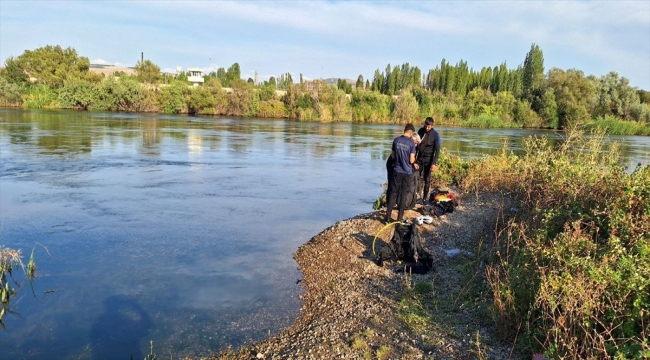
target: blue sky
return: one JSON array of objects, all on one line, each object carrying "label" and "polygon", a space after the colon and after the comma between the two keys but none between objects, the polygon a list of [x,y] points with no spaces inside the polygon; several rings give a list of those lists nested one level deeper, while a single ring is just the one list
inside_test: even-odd
[{"label": "blue sky", "polygon": [[425,72],[439,64],[443,58],[454,64],[463,58],[474,69],[506,63],[510,69],[522,64],[532,43],[538,44],[544,53],[546,71],[554,67],[564,69],[575,68],[600,77],[612,70],[629,79],[632,86],[650,90],[650,1],[423,1],[403,2],[381,1],[236,1],[24,1],[0,0],[0,59],[22,54],[25,50],[47,45],[71,46],[94,63],[134,66],[142,53],[164,70],[173,71],[177,66],[202,68],[209,71],[239,62],[244,78],[252,77],[256,70],[261,80],[290,71],[296,81],[301,73],[307,78],[347,77],[355,80],[360,73],[367,79],[373,76],[375,69],[385,70],[387,64],[398,65],[407,62]]}]

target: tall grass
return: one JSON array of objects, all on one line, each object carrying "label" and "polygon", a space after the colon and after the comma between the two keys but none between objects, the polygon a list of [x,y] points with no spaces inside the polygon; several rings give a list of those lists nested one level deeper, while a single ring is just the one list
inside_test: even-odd
[{"label": "tall grass", "polygon": [[625,121],[610,115],[604,117],[592,120],[584,125],[584,129],[589,130],[602,130],[613,135],[641,135],[650,136],[650,123],[646,122],[629,121]]},{"label": "tall grass", "polygon": [[[29,261],[26,267],[23,265],[21,251],[4,247],[0,245],[0,327],[4,329],[5,326],[2,320],[5,314],[12,312],[10,307],[11,299],[15,297],[18,293],[20,286],[14,275],[14,270],[19,269],[23,269],[34,295],[33,281],[36,274],[36,264],[34,254],[37,245],[40,245],[49,255],[49,251],[41,244],[37,242],[32,249]],[[18,290],[14,287],[17,286]]]},{"label": "tall grass", "polygon": [[17,268],[23,268],[20,251],[7,248],[0,247],[0,327],[5,328],[5,326],[2,320],[5,314],[10,311],[10,305],[11,299],[17,295],[17,291],[10,283],[10,279],[15,283],[13,276],[13,271]]},{"label": "tall grass", "polygon": [[[493,292],[493,308],[498,334],[504,339],[517,342],[522,353],[543,352],[546,356],[556,358],[650,358],[650,228],[650,167],[637,168],[631,175],[618,165],[619,153],[617,147],[604,149],[603,133],[588,138],[578,131],[571,131],[561,145],[554,146],[545,138],[530,138],[525,145],[525,155],[517,156],[506,152],[480,160],[466,163],[458,184],[467,191],[498,191],[510,193],[519,202],[517,214],[496,229],[498,236],[485,274]],[[443,178],[446,167],[442,164],[438,178]]]}]

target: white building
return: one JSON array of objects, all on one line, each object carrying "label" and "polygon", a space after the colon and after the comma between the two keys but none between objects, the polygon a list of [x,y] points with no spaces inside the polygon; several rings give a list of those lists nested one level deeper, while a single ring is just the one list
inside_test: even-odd
[{"label": "white building", "polygon": [[197,86],[204,83],[204,80],[202,70],[197,68],[188,68],[187,71],[188,80],[193,86]]}]

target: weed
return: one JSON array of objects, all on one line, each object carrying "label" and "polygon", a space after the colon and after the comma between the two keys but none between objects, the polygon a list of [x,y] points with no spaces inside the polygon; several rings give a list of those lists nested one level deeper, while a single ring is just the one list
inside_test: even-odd
[{"label": "weed", "polygon": [[392,349],[388,346],[384,345],[385,346],[381,346],[376,352],[376,356],[378,360],[384,360],[389,359],[392,353]]},{"label": "weed", "polygon": [[153,340],[151,340],[150,343],[150,353],[143,359],[146,360],[156,360],[157,358],[157,357],[154,352],[153,347]]},{"label": "weed", "polygon": [[16,250],[0,247],[0,327],[4,328],[5,326],[2,320],[5,314],[9,312],[11,299],[17,295],[17,291],[10,283],[9,279],[11,279],[15,285],[16,281],[13,277],[13,270],[17,267],[24,268],[21,258],[21,254],[19,250]]},{"label": "weed", "polygon": [[414,289],[418,294],[423,295],[431,294],[433,291],[433,286],[431,283],[427,282],[419,282],[415,285]]}]

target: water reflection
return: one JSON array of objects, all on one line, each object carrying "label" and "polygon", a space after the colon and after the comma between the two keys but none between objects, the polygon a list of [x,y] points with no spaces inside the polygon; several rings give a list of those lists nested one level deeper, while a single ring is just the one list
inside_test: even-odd
[{"label": "water reflection", "polygon": [[91,329],[92,359],[107,359],[107,354],[111,354],[109,358],[118,359],[144,359],[141,343],[145,340],[152,323],[149,316],[136,301],[125,296],[110,296],[103,301],[104,307],[104,311],[93,324]]}]

